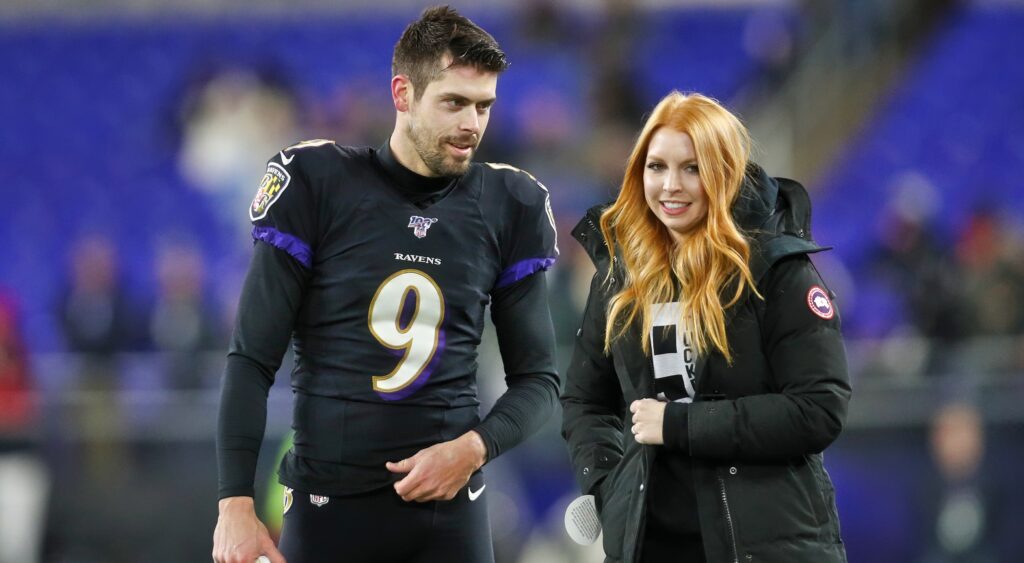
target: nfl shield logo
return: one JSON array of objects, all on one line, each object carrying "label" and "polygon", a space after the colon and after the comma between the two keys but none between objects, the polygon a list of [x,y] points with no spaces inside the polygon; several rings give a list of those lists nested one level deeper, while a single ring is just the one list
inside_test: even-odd
[{"label": "nfl shield logo", "polygon": [[418,216],[411,216],[408,227],[413,228],[415,237],[423,239],[426,235],[428,230],[433,223],[437,222],[437,218],[429,218]]},{"label": "nfl shield logo", "polygon": [[329,497],[320,495],[310,494],[310,502],[316,506],[321,507],[329,502]]}]

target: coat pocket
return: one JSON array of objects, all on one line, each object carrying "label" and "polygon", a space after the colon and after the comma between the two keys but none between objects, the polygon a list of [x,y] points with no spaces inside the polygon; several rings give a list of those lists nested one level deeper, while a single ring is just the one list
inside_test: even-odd
[{"label": "coat pocket", "polygon": [[628,458],[623,458],[601,483],[598,488],[599,506],[599,516],[602,526],[604,551],[607,557],[615,559],[623,559],[623,549],[628,520],[629,507],[631,498],[631,489],[629,476],[631,467]]},{"label": "coat pocket", "polygon": [[760,464],[738,465],[727,468],[724,472],[729,501],[741,541],[750,544],[796,537],[815,538],[819,537],[822,526],[828,520],[827,513],[815,474],[807,463],[791,464]]},{"label": "coat pocket", "polygon": [[822,464],[820,457],[811,458],[810,464],[817,478],[819,490],[822,496],[825,512],[828,518],[829,530],[833,540],[838,543],[841,542],[840,525],[837,508],[835,491],[834,486],[826,470]]}]

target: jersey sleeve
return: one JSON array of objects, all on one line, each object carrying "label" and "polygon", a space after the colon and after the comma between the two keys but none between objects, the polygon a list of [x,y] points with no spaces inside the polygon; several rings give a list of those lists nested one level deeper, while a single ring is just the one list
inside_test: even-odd
[{"label": "jersey sleeve", "polygon": [[494,292],[491,313],[506,374],[505,380],[508,388],[477,428],[487,449],[489,461],[520,443],[543,426],[554,411],[560,386],[555,359],[555,341],[553,325],[547,299],[548,292],[544,272],[537,272],[521,282]]},{"label": "jersey sleeve", "polygon": [[500,289],[511,285],[539,271],[545,271],[553,265],[559,253],[554,218],[550,203],[550,195],[546,187],[528,173],[503,165],[492,165],[492,168],[503,167],[507,168],[505,179],[512,201],[508,206],[511,216],[502,237],[502,271],[495,285],[495,289]]},{"label": "jersey sleeve", "polygon": [[285,252],[305,268],[310,269],[313,263],[313,253],[317,238],[317,229],[314,197],[310,183],[302,167],[303,151],[286,151],[280,152],[268,161],[267,168],[249,209],[249,217],[253,224],[252,236],[255,241],[262,241]]},{"label": "jersey sleeve", "polygon": [[267,408],[267,397],[290,340],[295,322],[311,272],[285,254],[267,245],[259,244],[255,248],[239,301],[235,327],[224,371],[217,431],[217,446],[220,498],[232,496],[254,496],[253,485],[260,447],[264,436]]}]

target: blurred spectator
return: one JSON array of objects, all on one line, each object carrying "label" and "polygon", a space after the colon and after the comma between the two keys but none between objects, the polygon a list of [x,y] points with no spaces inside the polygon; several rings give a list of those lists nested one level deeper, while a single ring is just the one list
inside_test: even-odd
[{"label": "blurred spectator", "polygon": [[379,77],[375,75],[359,75],[339,82],[330,94],[310,100],[305,112],[307,121],[302,129],[310,132],[308,136],[335,140],[339,145],[361,146],[368,143],[373,144],[382,143],[389,137],[394,119],[391,101],[380,88]]},{"label": "blurred spectator", "polygon": [[36,406],[32,393],[27,354],[19,332],[18,320],[12,300],[0,289],[0,563],[33,563],[38,562],[45,518],[46,500],[49,487],[46,467],[36,453],[39,443]]},{"label": "blurred spectator", "polygon": [[84,435],[90,438],[87,451],[87,467],[93,477],[109,477],[111,469],[121,466],[123,461],[117,436],[121,428],[120,413],[116,392],[120,384],[117,354],[141,347],[141,332],[138,326],[139,314],[120,285],[116,250],[110,240],[100,235],[91,235],[77,242],[72,249],[70,283],[61,302],[59,313],[68,352],[74,353],[78,363],[77,383],[83,399],[80,424]]},{"label": "blurred spectator", "polygon": [[898,177],[895,194],[884,210],[878,246],[871,255],[866,284],[880,284],[901,302],[905,319],[891,328],[890,334],[923,338],[926,358],[919,370],[932,375],[966,374],[981,375],[1019,371],[1024,365],[1024,354],[1015,351],[1024,327],[1024,299],[1020,296],[1024,283],[1024,242],[1000,213],[989,207],[978,208],[968,219],[952,245],[942,243],[938,234],[940,228],[934,218],[938,203],[936,192],[928,180],[916,172],[908,172]]},{"label": "blurred spectator", "polygon": [[[114,353],[140,348],[141,342],[137,328],[138,313],[120,286],[117,251],[109,239],[101,235],[89,235],[76,242],[71,249],[71,278],[60,304],[59,316],[68,351],[82,354],[92,363],[108,363]],[[99,372],[101,376],[110,373],[109,369],[89,370]]]},{"label": "blurred spectator", "polygon": [[994,563],[999,560],[996,555],[995,532],[999,527],[998,497],[993,480],[982,471],[985,451],[985,434],[980,414],[973,405],[965,402],[954,402],[940,408],[933,417],[930,428],[929,443],[936,474],[924,489],[921,501],[923,534],[921,563]]},{"label": "blurred spectator", "polygon": [[589,201],[581,210],[594,203],[614,199],[622,182],[625,163],[629,156],[637,128],[641,125],[644,112],[649,109],[643,97],[643,84],[633,58],[644,27],[644,19],[654,16],[639,9],[635,0],[603,0],[601,19],[598,26],[590,36],[590,43],[584,52],[589,55],[590,76],[588,102],[590,127],[581,143],[585,148],[582,168],[591,174],[596,193],[587,194]]},{"label": "blurred spectator", "polygon": [[214,197],[225,224],[235,224],[247,232],[251,226],[244,212],[256,191],[260,177],[256,171],[262,170],[267,159],[296,138],[297,105],[290,90],[277,80],[275,72],[260,73],[244,69],[230,69],[215,73],[187,95],[183,108],[184,129],[179,164],[182,174],[193,185]]},{"label": "blurred spectator", "polygon": [[963,272],[961,282],[965,287],[968,307],[971,312],[970,332],[972,336],[986,336],[1015,335],[1024,332],[1024,298],[1021,294],[1024,283],[1020,241],[1013,236],[999,215],[991,209],[982,209],[972,214],[955,247],[957,261]]},{"label": "blurred spectator", "polygon": [[550,46],[560,49],[569,44],[574,44],[578,27],[574,24],[572,16],[562,9],[557,0],[526,0],[516,11],[520,19],[519,24],[518,35],[533,44]]},{"label": "blurred spectator", "polygon": [[636,74],[636,65],[632,58],[642,25],[641,19],[644,15],[639,12],[635,0],[605,0],[602,24],[591,37],[592,43],[586,51],[590,53],[593,79],[590,85],[591,91],[590,96],[595,124],[599,127],[607,123],[622,124],[631,130],[639,125],[646,107],[638,84],[643,84]]},{"label": "blurred spectator", "polygon": [[903,300],[905,314],[910,327],[896,327],[900,332],[923,336],[936,341],[926,368],[929,373],[942,373],[948,371],[953,360],[948,354],[968,333],[968,315],[964,301],[961,282],[953,259],[938,239],[937,226],[933,221],[938,205],[938,196],[933,185],[921,174],[911,171],[899,176],[894,186],[894,195],[883,211],[880,236],[870,261],[870,277],[880,281]]},{"label": "blurred spectator", "polygon": [[581,246],[572,239],[570,233],[571,225],[559,230],[559,241],[564,241],[558,263],[553,267],[549,276],[549,300],[558,348],[559,372],[563,373],[568,366],[586,302],[590,284],[595,268]]},{"label": "blurred spectator", "polygon": [[226,346],[226,337],[218,321],[217,310],[206,302],[204,295],[204,267],[203,256],[195,246],[189,243],[179,241],[166,244],[159,250],[156,267],[158,295],[150,316],[148,325],[149,339],[156,351],[162,352],[168,387],[191,389],[202,388],[216,381],[216,369],[206,365],[204,352],[219,351]]},{"label": "blurred spectator", "polygon": [[630,154],[632,140],[635,133],[636,126],[622,121],[604,123],[596,126],[586,143],[588,160],[586,164],[587,169],[593,171],[596,177],[596,181],[600,187],[591,196],[591,202],[609,201],[616,196],[623,180],[625,164]]},{"label": "blurred spectator", "polygon": [[555,89],[542,86],[537,86],[530,89],[517,107],[515,117],[520,125],[522,138],[518,143],[520,151],[517,158],[524,159],[522,166],[539,177],[546,178],[561,171],[564,175],[565,161],[578,162],[579,154],[573,154],[573,150],[577,145],[574,136],[577,132],[572,121],[572,101],[563,93]]}]

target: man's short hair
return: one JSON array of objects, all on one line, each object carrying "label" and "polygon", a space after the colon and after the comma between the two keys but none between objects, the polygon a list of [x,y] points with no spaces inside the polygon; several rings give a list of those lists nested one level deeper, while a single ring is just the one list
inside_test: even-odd
[{"label": "man's short hair", "polygon": [[407,75],[414,88],[415,98],[419,99],[428,84],[438,78],[441,72],[448,68],[442,66],[446,54],[451,56],[450,66],[472,66],[478,70],[500,73],[507,69],[508,63],[505,54],[491,35],[448,5],[426,8],[419,19],[409,24],[395,46],[392,63],[392,75]]}]

